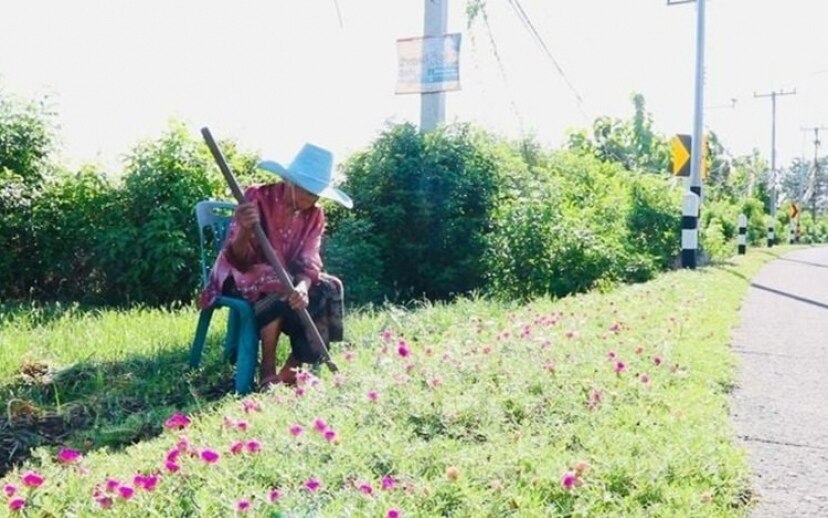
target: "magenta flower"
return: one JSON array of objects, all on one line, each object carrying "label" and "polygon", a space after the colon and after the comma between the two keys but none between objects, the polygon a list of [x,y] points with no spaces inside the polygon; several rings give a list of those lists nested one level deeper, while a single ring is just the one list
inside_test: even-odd
[{"label": "magenta flower", "polygon": [[614,359],[616,356],[616,352],[612,350],[609,350],[607,354],[608,357],[612,359]]},{"label": "magenta flower", "polygon": [[220,460],[220,454],[212,449],[207,449],[202,450],[200,455],[203,460],[209,464],[214,464]]},{"label": "magenta flower", "polygon": [[393,334],[391,330],[387,329],[386,329],[382,331],[381,336],[382,340],[387,341],[392,339],[393,338]]},{"label": "magenta flower", "polygon": [[272,503],[276,502],[281,499],[281,493],[278,488],[274,488],[272,489],[271,489],[268,495],[268,500]]},{"label": "magenta flower", "polygon": [[189,442],[186,438],[183,438],[177,442],[176,448],[182,453],[185,452],[190,451],[191,447],[191,446]]},{"label": "magenta flower", "polygon": [[95,499],[99,506],[104,509],[108,509],[112,507],[113,503],[114,503],[111,497],[107,496],[96,497]]},{"label": "magenta flower", "polygon": [[334,441],[337,437],[337,435],[335,431],[331,429],[329,429],[324,432],[324,436],[326,440],[326,441],[330,442]]},{"label": "magenta flower", "polygon": [[165,421],[165,426],[169,429],[181,429],[185,428],[189,426],[191,422],[189,418],[185,415],[180,413],[175,413]]},{"label": "magenta flower", "polygon": [[325,431],[328,427],[326,421],[321,418],[316,418],[314,422],[314,427],[317,431],[321,433]]},{"label": "magenta flower", "polygon": [[261,442],[255,439],[252,439],[247,442],[246,447],[247,451],[250,453],[257,453],[261,451],[262,450],[262,446]]},{"label": "magenta flower", "polygon": [[249,428],[249,424],[245,421],[242,420],[235,423],[235,426],[237,430],[241,431],[245,431]]},{"label": "magenta flower", "polygon": [[396,481],[394,477],[390,475],[385,475],[381,480],[381,488],[384,490],[389,490],[395,488]]},{"label": "magenta flower", "polygon": [[118,492],[121,498],[126,500],[130,500],[134,495],[134,488],[128,486],[123,485],[118,488]]},{"label": "magenta flower", "polygon": [[165,464],[165,469],[171,473],[179,472],[180,468],[180,467],[176,462],[172,461],[166,461]]},{"label": "magenta flower", "polygon": [[72,463],[78,461],[82,456],[80,452],[76,450],[67,448],[62,448],[58,453],[57,458],[60,463],[65,464]]},{"label": "magenta flower", "polygon": [[247,399],[242,402],[244,412],[249,413],[253,411],[257,412],[261,412],[261,407],[259,403],[253,400]]},{"label": "magenta flower", "polygon": [[7,497],[12,497],[17,491],[17,487],[12,484],[9,483],[4,486],[3,490]]},{"label": "magenta flower", "polygon": [[22,480],[23,484],[28,487],[32,488],[36,488],[40,486],[44,483],[45,479],[42,475],[32,471],[29,471],[23,475]]},{"label": "magenta flower", "polygon": [[289,432],[292,436],[297,437],[303,433],[304,428],[299,424],[294,424],[289,427]]},{"label": "magenta flower", "polygon": [[617,361],[615,364],[614,371],[619,375],[624,371],[626,367],[625,363],[621,361]]},{"label": "magenta flower", "polygon": [[656,356],[652,358],[653,362],[656,366],[659,366],[662,362],[663,361],[661,357],[660,356]]},{"label": "magenta flower", "polygon": [[574,472],[568,471],[563,474],[561,480],[561,484],[564,489],[568,491],[573,489],[576,485],[577,481],[577,476]]},{"label": "magenta flower", "polygon": [[244,443],[241,441],[236,441],[231,445],[230,450],[231,454],[236,455],[242,453],[244,449]]},{"label": "magenta flower", "polygon": [[153,491],[157,486],[159,480],[157,475],[143,475],[139,474],[134,477],[133,482],[134,485],[143,489],[147,491]]},{"label": "magenta flower", "polygon": [[386,518],[401,518],[402,514],[401,513],[398,509],[392,508],[387,511]]},{"label": "magenta flower", "polygon": [[26,504],[23,498],[18,497],[11,499],[8,503],[8,508],[13,512],[17,512],[23,509]]},{"label": "magenta flower", "polygon": [[305,489],[309,491],[310,492],[314,492],[318,490],[321,486],[321,482],[318,480],[312,477],[306,481],[304,485]]},{"label": "magenta flower", "polygon": [[299,386],[298,386],[294,388],[294,393],[296,397],[301,397],[305,394],[305,390],[303,387]]},{"label": "magenta flower", "polygon": [[401,340],[398,344],[398,346],[397,351],[400,356],[404,358],[409,356],[410,354],[410,350],[404,340]]},{"label": "magenta flower", "polygon": [[367,495],[371,495],[373,492],[373,488],[369,483],[365,482],[360,484],[358,488],[360,492]]},{"label": "magenta flower", "polygon": [[171,449],[173,450],[169,450],[166,456],[166,461],[171,462],[175,462],[178,458],[180,455],[181,451],[177,449]]},{"label": "magenta flower", "polygon": [[367,398],[371,401],[376,401],[378,398],[378,394],[376,391],[372,390],[367,393]]},{"label": "magenta flower", "polygon": [[650,382],[650,379],[649,375],[645,373],[646,374],[641,374],[640,379],[641,382],[646,384]]},{"label": "magenta flower", "polygon": [[113,492],[117,490],[120,486],[120,482],[118,480],[114,479],[108,479],[105,484],[107,492]]},{"label": "magenta flower", "polygon": [[237,511],[242,512],[246,512],[250,509],[251,505],[249,500],[245,499],[241,499],[236,503],[236,507]]}]

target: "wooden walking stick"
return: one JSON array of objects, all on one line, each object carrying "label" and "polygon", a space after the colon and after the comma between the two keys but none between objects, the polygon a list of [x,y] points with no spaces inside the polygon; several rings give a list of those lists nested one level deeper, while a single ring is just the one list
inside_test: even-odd
[{"label": "wooden walking stick", "polygon": [[[308,336],[312,350],[327,366],[333,372],[337,372],[338,368],[333,361],[316,326],[305,307],[297,312]],[[233,195],[240,204],[245,202],[244,195],[218,146],[212,136],[208,128],[204,126],[201,130],[203,137],[226,181]],[[256,239],[268,262],[273,268],[282,284],[292,291],[295,289],[291,280],[280,260],[271,245],[260,223],[256,222],[254,229]]]}]

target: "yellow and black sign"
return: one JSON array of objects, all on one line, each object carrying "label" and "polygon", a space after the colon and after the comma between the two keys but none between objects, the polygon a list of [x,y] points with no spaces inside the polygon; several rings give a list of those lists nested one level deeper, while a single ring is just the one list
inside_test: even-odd
[{"label": "yellow and black sign", "polygon": [[[691,165],[692,135],[678,134],[672,138],[670,143],[671,149],[671,172],[674,176],[689,177],[691,170]],[[707,178],[707,167],[706,163],[707,153],[707,137],[704,135],[702,146],[702,153],[701,174],[702,178]]]},{"label": "yellow and black sign", "polygon": [[799,208],[797,203],[792,203],[789,210],[790,210],[790,218],[792,219],[796,219],[799,213]]}]

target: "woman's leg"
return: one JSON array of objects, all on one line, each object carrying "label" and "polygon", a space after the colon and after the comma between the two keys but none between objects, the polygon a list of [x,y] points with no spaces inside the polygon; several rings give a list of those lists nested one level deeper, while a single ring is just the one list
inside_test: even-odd
[{"label": "woman's leg", "polygon": [[281,333],[282,322],[282,318],[278,318],[261,328],[260,334],[261,340],[262,358],[260,366],[260,383],[266,380],[275,378],[276,374],[276,354],[279,337]]}]

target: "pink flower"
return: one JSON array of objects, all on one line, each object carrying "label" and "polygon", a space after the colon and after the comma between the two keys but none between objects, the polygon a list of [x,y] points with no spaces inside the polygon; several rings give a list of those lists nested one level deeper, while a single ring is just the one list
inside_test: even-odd
[{"label": "pink flower", "polygon": [[393,335],[392,331],[388,329],[386,329],[382,331],[381,336],[382,340],[387,341],[391,339],[392,339]]},{"label": "pink flower", "polygon": [[12,497],[17,491],[17,487],[12,484],[9,483],[4,486],[3,490],[7,497]]},{"label": "pink flower", "polygon": [[401,511],[398,510],[394,508],[392,508],[387,511],[386,518],[401,518]]},{"label": "pink flower", "polygon": [[200,455],[202,459],[209,464],[213,464],[219,461],[220,457],[219,453],[213,450],[209,449],[202,450]]},{"label": "pink flower", "polygon": [[278,488],[274,488],[272,489],[271,489],[268,495],[268,500],[272,503],[276,502],[281,499],[281,493]]},{"label": "pink flower", "polygon": [[191,422],[189,418],[185,415],[180,413],[175,413],[165,421],[165,426],[169,429],[181,429],[185,428],[189,426]]},{"label": "pink flower", "polygon": [[321,433],[325,431],[328,427],[326,421],[321,418],[316,418],[314,422],[314,427],[317,431]]},{"label": "pink flower", "polygon": [[607,354],[608,357],[612,359],[614,359],[616,356],[616,352],[612,350],[609,350]]},{"label": "pink flower", "polygon": [[157,487],[158,481],[158,475],[143,475],[139,474],[134,477],[133,482],[134,485],[143,489],[147,491],[153,491]]},{"label": "pink flower", "polygon": [[640,379],[641,382],[646,384],[650,382],[650,379],[649,375],[645,373],[646,374],[641,374]]},{"label": "pink flower", "polygon": [[230,450],[231,454],[236,455],[242,453],[242,452],[244,448],[244,443],[241,441],[236,441],[231,445]]},{"label": "pink flower", "polygon": [[384,490],[389,490],[395,488],[396,481],[394,477],[390,475],[385,475],[381,480],[381,488]]},{"label": "pink flower", "polygon": [[313,492],[317,491],[321,486],[321,482],[316,479],[312,477],[305,482],[304,486],[308,491]]},{"label": "pink flower", "polygon": [[652,358],[653,362],[656,366],[659,366],[662,362],[663,361],[661,357],[660,356],[656,356]]},{"label": "pink flower", "polygon": [[180,455],[181,451],[177,449],[171,449],[173,450],[169,450],[166,456],[166,461],[171,462],[175,462],[178,458]]},{"label": "pink flower", "polygon": [[297,437],[302,434],[304,429],[303,428],[300,424],[294,424],[289,427],[289,432],[292,436]]},{"label": "pink flower", "polygon": [[181,452],[185,452],[190,451],[191,446],[189,442],[186,438],[183,438],[177,442],[176,448]]},{"label": "pink flower", "polygon": [[179,472],[180,468],[180,467],[176,462],[172,461],[166,461],[165,464],[165,469],[171,473]]},{"label": "pink flower", "polygon": [[247,399],[242,402],[244,413],[248,413],[252,411],[259,412],[261,411],[261,407],[259,403],[253,400]]},{"label": "pink flower", "polygon": [[249,424],[245,421],[242,420],[235,423],[235,426],[237,430],[241,431],[245,431],[249,428]]},{"label": "pink flower", "polygon": [[121,486],[118,488],[118,492],[120,496],[120,497],[126,500],[130,500],[134,495],[134,490],[132,487],[128,486]]},{"label": "pink flower", "polygon": [[262,446],[261,442],[255,439],[252,439],[247,442],[246,447],[247,451],[250,453],[257,453],[261,451],[262,450]]},{"label": "pink flower", "polygon": [[302,387],[298,386],[294,388],[294,393],[296,397],[302,397],[305,393],[305,389]]},{"label": "pink flower", "polygon": [[26,503],[23,498],[18,497],[11,499],[8,503],[8,507],[10,511],[17,512],[21,510],[25,507]]},{"label": "pink flower", "polygon": [[626,367],[625,363],[621,361],[617,361],[615,364],[614,371],[619,375],[624,371]]},{"label": "pink flower", "polygon": [[346,350],[348,351],[345,351],[343,356],[346,361],[350,362],[354,360],[356,356],[354,352],[350,350]]},{"label": "pink flower", "polygon": [[410,354],[410,350],[404,340],[401,340],[398,344],[398,346],[397,351],[400,356],[404,358],[409,356]]},{"label": "pink flower", "polygon": [[432,388],[436,388],[440,386],[442,383],[441,379],[437,377],[433,378],[428,381],[428,385]]},{"label": "pink flower", "polygon": [[360,484],[358,488],[360,492],[367,495],[371,495],[373,493],[373,489],[371,485],[369,483],[365,482]]},{"label": "pink flower", "polygon": [[367,392],[367,398],[371,401],[376,401],[378,398],[378,394],[376,391],[372,390]]},{"label": "pink flower", "polygon": [[45,480],[43,476],[33,471],[29,471],[23,475],[22,480],[23,484],[28,487],[32,488],[36,488],[42,485]]},{"label": "pink flower", "polygon": [[577,476],[574,472],[568,471],[563,474],[561,480],[561,484],[564,489],[568,491],[573,489],[576,485],[577,481]]},{"label": "pink flower", "polygon": [[62,448],[58,453],[57,458],[60,463],[65,464],[72,463],[78,461],[82,456],[80,452],[76,450],[67,448]]},{"label": "pink flower", "polygon": [[105,484],[106,490],[109,492],[113,492],[117,490],[120,486],[120,482],[118,480],[114,479],[108,479]]},{"label": "pink flower", "polygon": [[236,503],[236,507],[237,511],[242,512],[246,512],[250,509],[251,505],[248,499],[241,499]]},{"label": "pink flower", "polygon": [[111,497],[107,496],[96,497],[95,499],[99,506],[104,509],[108,509],[112,507],[113,503],[113,501]]},{"label": "pink flower", "polygon": [[324,436],[327,441],[330,442],[334,441],[336,439],[337,435],[335,431],[331,429],[329,429],[324,432]]}]

